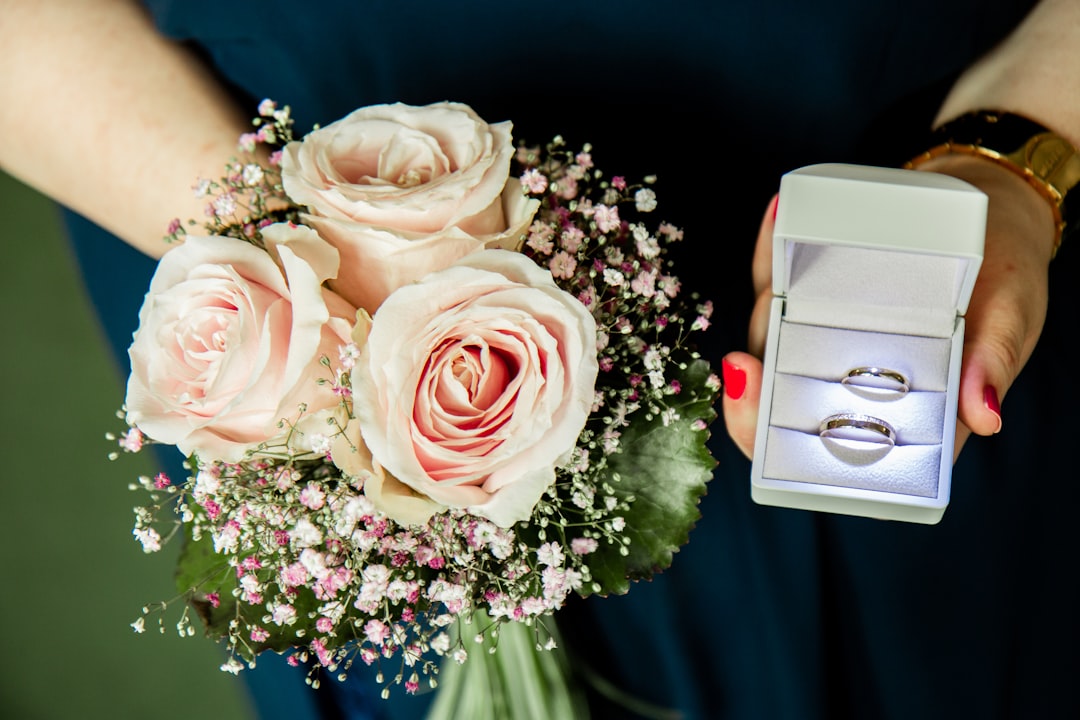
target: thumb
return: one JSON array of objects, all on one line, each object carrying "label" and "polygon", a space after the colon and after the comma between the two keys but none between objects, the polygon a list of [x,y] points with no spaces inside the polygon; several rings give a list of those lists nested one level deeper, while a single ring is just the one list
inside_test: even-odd
[{"label": "thumb", "polygon": [[[1009,388],[1028,360],[1039,337],[1045,317],[1047,298],[1046,262],[1031,252],[1030,245],[1006,257],[988,257],[974,290],[967,318],[961,376],[959,407],[959,420],[976,435],[991,435],[1002,428],[1001,403]],[[988,244],[993,236],[988,232]]]},{"label": "thumb", "polygon": [[961,373],[959,419],[963,425],[978,435],[990,435],[998,432],[1002,426],[1000,402],[1030,352],[1019,333],[998,323],[977,321],[967,334]]},{"label": "thumb", "polygon": [[762,364],[759,359],[745,352],[731,352],[722,359],[722,371],[724,386],[724,394],[722,405],[727,430],[731,438],[747,458],[751,458],[753,453],[757,422],[762,376]]}]

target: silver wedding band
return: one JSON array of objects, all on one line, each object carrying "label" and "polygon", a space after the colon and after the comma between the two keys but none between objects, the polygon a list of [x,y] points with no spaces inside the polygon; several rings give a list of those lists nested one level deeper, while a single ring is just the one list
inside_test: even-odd
[{"label": "silver wedding band", "polygon": [[886,368],[874,366],[862,366],[851,369],[841,380],[842,384],[852,386],[892,392],[902,395],[908,393],[909,387],[907,378],[900,372]]},{"label": "silver wedding band", "polygon": [[869,415],[854,413],[839,413],[827,417],[822,420],[819,427],[819,434],[821,438],[852,440],[871,442],[893,446],[896,440],[896,432],[890,424],[879,418]]}]

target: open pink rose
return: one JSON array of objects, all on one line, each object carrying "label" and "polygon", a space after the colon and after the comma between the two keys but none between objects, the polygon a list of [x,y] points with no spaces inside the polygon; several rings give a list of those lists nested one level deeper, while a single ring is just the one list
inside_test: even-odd
[{"label": "open pink rose", "polygon": [[414,491],[450,508],[465,508],[505,528],[527,518],[547,487],[554,481],[555,468],[568,458],[590,412],[597,373],[595,322],[584,306],[555,285],[550,274],[519,253],[499,249],[476,253],[389,296],[375,316],[368,341],[353,372],[354,411],[369,451],[381,466]]},{"label": "open pink rose", "polygon": [[153,439],[214,459],[237,461],[246,451],[282,434],[281,419],[296,420],[305,404],[304,416],[337,407],[339,399],[328,386],[315,382],[330,372],[319,364],[320,356],[337,357],[338,346],[348,342],[355,308],[321,284],[337,272],[338,254],[308,228],[281,224],[263,229],[269,253],[240,240],[222,237],[188,237],[184,244],[168,252],[159,264],[140,313],[140,325],[129,351],[132,367],[126,398],[128,421]]},{"label": "open pink rose", "polygon": [[282,183],[290,199],[310,209],[305,221],[341,252],[341,273],[329,285],[356,306],[373,313],[390,292],[477,250],[492,247],[517,248],[539,204],[525,197],[517,180],[508,180],[513,148],[510,122],[489,125],[463,104],[440,103],[422,107],[397,104],[365,107],[286,146],[282,161]]}]

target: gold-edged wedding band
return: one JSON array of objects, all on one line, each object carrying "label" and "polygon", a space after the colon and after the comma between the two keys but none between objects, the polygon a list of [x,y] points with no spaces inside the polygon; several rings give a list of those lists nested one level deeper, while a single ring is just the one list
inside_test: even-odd
[{"label": "gold-edged wedding band", "polygon": [[893,427],[886,421],[873,416],[856,413],[839,413],[824,418],[819,425],[819,435],[823,438],[858,440],[893,446],[896,441],[896,433]]}]

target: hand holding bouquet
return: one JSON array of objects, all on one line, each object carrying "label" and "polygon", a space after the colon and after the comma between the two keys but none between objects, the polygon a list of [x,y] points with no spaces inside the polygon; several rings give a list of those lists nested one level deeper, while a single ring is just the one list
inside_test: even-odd
[{"label": "hand holding bouquet", "polygon": [[[370,106],[293,142],[288,111],[264,100],[254,133],[240,140],[245,151],[268,150],[263,160],[233,161],[222,181],[199,184],[208,201],[207,235],[195,236],[175,221],[171,237],[184,242],[164,256],[146,298],[132,348],[123,448],[135,451],[148,440],[177,446],[187,457],[192,476],[179,484],[162,475],[142,482],[150,501],[136,510],[135,534],[147,551],[157,550],[166,527],[182,528],[187,541],[180,562],[178,589],[230,653],[222,669],[237,672],[265,649],[288,653],[289,661],[342,677],[356,661],[380,667],[380,681],[417,692],[423,678],[434,688],[441,656],[465,663],[473,642],[523,627],[529,653],[554,646],[550,617],[570,594],[626,593],[630,582],[664,568],[688,537],[713,462],[704,446],[719,382],[687,343],[689,334],[707,327],[712,305],[683,298],[664,251],[682,232],[665,222],[654,229],[637,220],[657,207],[654,190],[601,175],[588,150],[570,152],[558,138],[544,149],[513,146],[508,122],[490,126],[463,104]],[[177,627],[182,635],[193,634],[186,609]],[[468,663],[494,661],[484,652]]]}]

